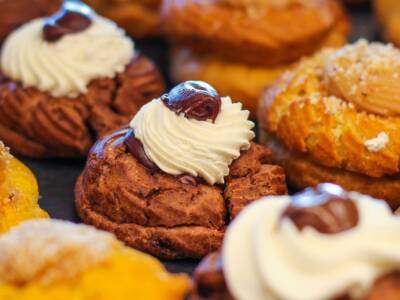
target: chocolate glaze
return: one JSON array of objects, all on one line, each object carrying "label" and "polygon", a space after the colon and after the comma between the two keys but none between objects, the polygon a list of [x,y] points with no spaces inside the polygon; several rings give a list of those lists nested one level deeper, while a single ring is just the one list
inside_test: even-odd
[{"label": "chocolate glaze", "polygon": [[150,170],[151,172],[155,172],[159,170],[159,169],[156,164],[155,164],[149,159],[144,150],[143,145],[140,140],[135,137],[134,129],[130,129],[125,136],[124,141],[125,144],[130,153],[144,166]]},{"label": "chocolate glaze", "polygon": [[161,98],[164,104],[170,109],[177,113],[177,114],[184,113],[185,117],[203,121],[211,119],[214,123],[221,109],[221,98],[215,89],[207,83],[200,81],[186,81],[173,88],[168,94],[164,94]]},{"label": "chocolate glaze", "polygon": [[359,220],[358,210],[356,204],[348,197],[348,193],[338,186],[333,184],[321,184],[314,188],[310,188],[292,197],[292,202],[285,210],[282,215],[282,218],[289,218],[296,226],[300,230],[306,227],[312,227],[321,233],[330,234],[339,233],[350,229],[356,226]]},{"label": "chocolate glaze", "polygon": [[80,32],[86,29],[91,25],[92,21],[92,14],[91,9],[87,6],[81,3],[77,3],[65,2],[59,11],[55,14],[47,19],[44,25],[43,29],[43,33],[44,39],[48,42],[54,42],[58,40],[67,34],[75,33]]}]

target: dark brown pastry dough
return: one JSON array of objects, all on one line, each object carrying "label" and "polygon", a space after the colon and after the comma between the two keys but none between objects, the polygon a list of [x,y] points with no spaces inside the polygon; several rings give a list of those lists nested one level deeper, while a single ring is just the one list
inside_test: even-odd
[{"label": "dark brown pastry dough", "polygon": [[226,185],[215,185],[184,183],[178,178],[159,172],[153,173],[137,161],[126,148],[124,138],[129,129],[123,129],[105,137],[96,143],[89,155],[86,167],[77,183],[75,192],[78,211],[84,222],[114,233],[128,245],[156,256],[169,259],[184,258],[200,258],[218,249],[221,245],[227,222],[238,213],[241,208],[252,201],[268,195],[279,195],[287,193],[283,170],[278,166],[268,164],[270,152],[266,147],[252,143],[251,148],[243,153],[230,167],[230,174],[226,179]]},{"label": "dark brown pastry dough", "polygon": [[4,79],[0,84],[0,137],[11,149],[14,153],[33,158],[54,157],[81,157],[85,156],[96,139],[110,131],[121,127],[127,123],[143,104],[161,94],[165,88],[162,78],[155,65],[147,58],[138,53],[124,71],[113,79],[100,79],[92,81],[89,86],[87,93],[73,99],[65,98],[55,98],[34,88],[24,88],[18,83]]},{"label": "dark brown pastry dough", "polygon": [[18,27],[23,24],[31,20],[36,18],[45,16],[50,15],[58,10],[60,6],[63,1],[61,0],[5,0],[0,2],[0,42],[11,32]]},{"label": "dark brown pastry dough", "polygon": [[196,269],[194,275],[194,282],[192,295],[191,300],[234,300],[233,296],[230,293],[226,284],[223,271],[223,264],[221,254],[222,253],[216,252],[210,254],[201,261],[200,265]]}]

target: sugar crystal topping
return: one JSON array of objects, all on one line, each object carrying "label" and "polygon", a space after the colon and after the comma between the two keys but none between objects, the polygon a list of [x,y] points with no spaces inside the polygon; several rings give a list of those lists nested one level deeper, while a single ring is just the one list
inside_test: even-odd
[{"label": "sugar crystal topping", "polygon": [[365,40],[361,40],[354,44],[346,46],[338,50],[327,56],[325,63],[324,74],[324,82],[331,94],[354,104],[357,109],[380,115],[400,115],[400,51],[391,45],[386,45],[379,43],[369,43]]},{"label": "sugar crystal topping", "polygon": [[0,236],[0,284],[23,285],[35,282],[45,285],[61,280],[70,279],[86,269],[106,259],[112,249],[113,245],[118,245],[114,238],[111,234],[97,230],[89,226],[54,220],[33,220],[24,223],[16,227],[4,235]]}]

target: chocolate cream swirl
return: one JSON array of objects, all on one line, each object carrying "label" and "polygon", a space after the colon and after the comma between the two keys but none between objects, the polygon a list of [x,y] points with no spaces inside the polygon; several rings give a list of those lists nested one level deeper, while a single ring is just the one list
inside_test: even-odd
[{"label": "chocolate cream swirl", "polygon": [[[229,227],[225,236],[223,248],[224,273],[228,287],[235,299],[250,300],[281,300],[285,299],[298,300],[321,300],[334,299],[349,295],[351,299],[360,299],[368,293],[377,279],[400,268],[400,255],[399,250],[400,219],[392,214],[391,210],[385,203],[357,193],[342,193],[339,187],[335,187],[340,191],[340,196],[321,191],[301,195],[309,199],[308,210],[303,210],[303,215],[308,215],[307,220],[300,230],[297,218],[287,217],[287,210],[292,201],[291,197],[268,197],[251,205],[243,211]],[[321,222],[326,223],[333,219],[333,223],[351,224],[345,229],[322,233],[317,224]],[[336,202],[335,206],[327,205],[332,199]],[[320,208],[321,215],[317,215],[312,212]],[[321,195],[326,198],[322,201],[317,200]]]}]

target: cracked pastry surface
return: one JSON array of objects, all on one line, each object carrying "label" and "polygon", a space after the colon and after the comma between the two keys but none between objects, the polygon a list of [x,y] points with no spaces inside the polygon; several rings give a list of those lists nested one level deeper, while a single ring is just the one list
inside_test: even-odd
[{"label": "cracked pastry surface", "polygon": [[[241,212],[235,222],[228,228],[221,251],[211,254],[201,262],[194,275],[194,286],[191,299],[197,300],[270,299],[279,300],[308,299],[385,300],[398,299],[400,292],[398,285],[400,280],[398,256],[385,252],[390,248],[393,254],[397,251],[389,236],[394,233],[399,225],[398,219],[384,202],[356,193],[346,193],[338,186],[330,184],[322,184],[313,189],[308,189],[291,197],[269,197],[263,201],[257,201]],[[376,226],[382,226],[387,237],[380,239],[380,245],[374,245],[367,241],[374,234],[380,235],[382,231],[376,230]],[[387,241],[392,247],[383,246]],[[298,287],[300,283],[302,287],[300,293]],[[284,277],[285,285],[281,284]],[[314,275],[317,269],[318,276]]]},{"label": "cracked pastry surface", "polygon": [[336,1],[325,0],[307,1],[243,1],[185,1],[167,0],[163,5],[166,33],[173,47],[171,54],[171,76],[175,82],[195,79],[210,82],[220,90],[243,102],[244,106],[252,111],[253,117],[257,114],[257,101],[264,87],[271,84],[287,69],[291,68],[298,59],[305,55],[309,55],[324,47],[337,47],[344,44],[349,30],[348,20],[341,5]]},{"label": "cracked pastry surface", "polygon": [[29,300],[44,299],[80,299],[85,300],[94,299],[126,299],[126,294],[134,295],[139,299],[172,300],[183,299],[188,286],[188,278],[184,275],[170,275],[157,260],[149,256],[124,246],[110,233],[99,231],[89,226],[54,220],[34,220],[23,223],[4,235],[0,237],[0,297],[6,299],[25,299]]},{"label": "cracked pastry surface", "polygon": [[28,168],[15,158],[9,154],[8,150],[0,140],[0,233],[4,233],[14,226],[23,221],[28,219],[43,218],[47,218],[48,217],[47,213],[40,208],[38,204],[39,195],[37,182],[34,176]]},{"label": "cracked pastry surface", "polygon": [[162,2],[161,0],[139,0],[141,1],[133,0],[122,1],[108,0],[85,0],[85,2],[98,12],[113,20],[123,28],[132,36],[136,38],[146,38],[159,36],[161,32],[161,18],[160,9]]},{"label": "cracked pastry surface", "polygon": [[[301,155],[316,165],[330,169],[332,173],[339,171],[354,173],[353,179],[357,182],[357,174],[367,177],[370,182],[383,180],[392,181],[391,197],[386,198],[394,207],[399,200],[394,195],[398,190],[397,176],[399,172],[400,146],[396,137],[397,129],[400,125],[398,106],[398,87],[400,67],[400,52],[390,45],[370,44],[362,40],[353,45],[349,45],[339,50],[324,50],[315,56],[305,60],[293,71],[283,75],[278,83],[265,92],[261,100],[263,108],[260,113],[262,131],[267,135],[265,140],[277,139],[292,155]],[[302,178],[307,177],[310,184],[311,167],[310,174],[299,174],[293,182],[295,186],[304,187]],[[365,190],[354,187],[348,182],[346,187],[364,192]],[[367,185],[367,181],[358,187]],[[379,193],[373,195],[379,198]]]},{"label": "cracked pastry surface", "polygon": [[[159,99],[154,100],[142,108],[131,123],[133,127],[120,130],[99,140],[89,154],[85,170],[78,180],[75,191],[75,198],[78,211],[84,221],[97,227],[114,232],[116,236],[130,246],[163,258],[199,258],[219,248],[227,224],[246,205],[264,195],[286,194],[285,176],[281,168],[269,163],[270,151],[263,146],[249,142],[254,136],[250,129],[252,125],[247,120],[248,112],[241,110],[240,103],[233,104],[229,98],[222,98],[221,109],[215,121],[199,121],[185,115],[199,116],[205,101],[206,113],[210,113],[209,108],[210,103],[200,91],[193,92],[192,87],[203,83],[189,82],[180,85],[161,98],[168,97],[173,103],[173,91],[178,91],[179,97],[184,97],[176,103],[189,103],[194,107],[186,106],[185,113],[176,113]],[[137,146],[139,137],[142,146]],[[189,101],[186,95],[192,95]],[[189,88],[186,92],[181,89]]]},{"label": "cracked pastry surface", "polygon": [[270,152],[262,146],[255,144],[237,160],[233,163],[225,186],[210,186],[206,184],[191,185],[180,182],[175,177],[161,173],[152,174],[127,151],[122,141],[128,131],[127,129],[101,139],[89,155],[85,170],[78,180],[75,191],[75,195],[78,212],[84,221],[99,228],[114,232],[118,238],[133,247],[160,257],[167,258],[201,257],[220,248],[227,220],[233,218],[246,205],[264,195],[282,194],[286,193],[285,177],[281,167],[268,164]]},{"label": "cracked pastry surface", "polygon": [[[2,77],[0,81],[0,136],[11,148],[13,152],[33,158],[54,157],[82,157],[86,155],[96,138],[125,124],[145,102],[164,91],[164,83],[156,67],[150,60],[133,49],[133,44],[115,24],[93,13],[89,9],[89,26],[81,32],[64,36],[56,41],[45,41],[41,34],[42,27],[46,29],[47,19],[34,20],[9,37],[2,51]],[[63,13],[75,14],[69,10],[77,8],[62,7]],[[26,52],[25,40],[31,44],[31,50]],[[36,63],[43,60],[44,53],[46,63]],[[12,63],[19,57],[18,63]]]}]

